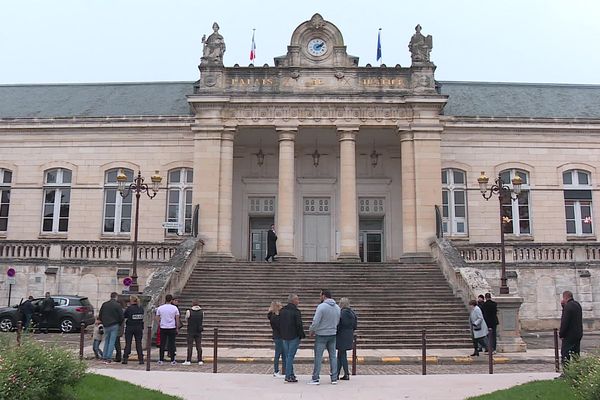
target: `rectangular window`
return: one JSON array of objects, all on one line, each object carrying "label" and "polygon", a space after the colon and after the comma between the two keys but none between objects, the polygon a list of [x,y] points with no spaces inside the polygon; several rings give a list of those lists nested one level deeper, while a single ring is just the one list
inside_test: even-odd
[{"label": "rectangular window", "polygon": [[0,192],[0,231],[6,231],[8,224],[9,207],[10,199],[10,189],[1,189]]},{"label": "rectangular window", "polygon": [[50,188],[44,190],[43,218],[42,229],[43,232],[68,232],[68,222],[70,202],[70,188]]},{"label": "rectangular window", "polygon": [[131,230],[132,206],[132,196],[131,194],[125,198],[122,197],[117,188],[105,188],[105,201],[104,218],[103,233],[129,233]]},{"label": "rectangular window", "polygon": [[565,200],[565,212],[566,230],[568,235],[593,235],[592,202],[583,200]]}]

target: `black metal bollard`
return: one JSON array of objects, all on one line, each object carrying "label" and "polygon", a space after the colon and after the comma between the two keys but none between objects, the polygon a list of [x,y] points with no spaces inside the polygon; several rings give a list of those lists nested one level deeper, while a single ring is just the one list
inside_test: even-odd
[{"label": "black metal bollard", "polygon": [[553,332],[554,338],[554,343],[555,363],[555,372],[559,373],[560,371],[560,361],[559,357],[558,340],[558,329],[554,328]]},{"label": "black metal bollard", "polygon": [[146,371],[150,371],[151,359],[152,336],[152,324],[149,324],[151,325],[147,327],[146,349]]},{"label": "black metal bollard", "polygon": [[22,321],[18,321],[17,324],[16,336],[17,346],[20,346],[21,344],[22,325]]},{"label": "black metal bollard", "polygon": [[427,351],[426,335],[426,331],[424,328],[422,331],[422,375],[427,375],[426,371]]},{"label": "black metal bollard", "polygon": [[83,321],[80,325],[80,334],[79,353],[79,359],[82,360],[83,360],[84,352],[84,348],[85,332],[86,326],[84,322]]},{"label": "black metal bollard", "polygon": [[493,355],[492,338],[493,332],[492,328],[488,328],[488,333],[487,338],[488,338],[487,342],[488,360],[489,374],[493,374]]},{"label": "black metal bollard", "polygon": [[352,355],[352,374],[353,376],[357,375],[357,335],[353,335]]},{"label": "black metal bollard", "polygon": [[213,351],[213,373],[217,373],[218,357],[218,329],[216,326],[214,329]]}]

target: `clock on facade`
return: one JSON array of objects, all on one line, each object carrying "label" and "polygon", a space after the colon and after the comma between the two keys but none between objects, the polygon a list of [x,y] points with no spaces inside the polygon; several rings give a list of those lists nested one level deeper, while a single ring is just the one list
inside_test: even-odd
[{"label": "clock on facade", "polygon": [[307,45],[307,49],[308,53],[314,56],[320,56],[324,55],[327,51],[327,44],[323,39],[317,38],[313,38],[315,39],[310,40]]}]

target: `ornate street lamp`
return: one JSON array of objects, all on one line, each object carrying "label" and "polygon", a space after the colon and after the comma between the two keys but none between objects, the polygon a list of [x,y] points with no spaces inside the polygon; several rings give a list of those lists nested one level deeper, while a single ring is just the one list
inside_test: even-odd
[{"label": "ornate street lamp", "polygon": [[120,195],[125,199],[132,191],[136,196],[135,216],[134,237],[132,249],[133,254],[132,269],[132,276],[131,274],[132,283],[130,287],[130,293],[139,293],[139,286],[137,280],[137,260],[138,254],[137,250],[138,234],[139,208],[139,201],[141,193],[146,193],[150,199],[155,197],[159,190],[162,179],[157,169],[151,177],[152,186],[145,183],[140,171],[138,171],[138,175],[130,185],[126,187],[127,177],[121,168],[117,176],[118,188]]},{"label": "ornate street lamp", "polygon": [[507,284],[505,258],[504,228],[504,224],[508,218],[503,215],[502,199],[507,195],[514,202],[517,198],[521,191],[522,179],[517,175],[512,180],[512,189],[503,181],[500,174],[493,185],[488,188],[489,178],[486,176],[484,171],[482,171],[478,181],[481,193],[484,198],[488,200],[495,194],[497,194],[499,199],[501,243],[501,277],[500,294],[509,294],[509,288]]}]

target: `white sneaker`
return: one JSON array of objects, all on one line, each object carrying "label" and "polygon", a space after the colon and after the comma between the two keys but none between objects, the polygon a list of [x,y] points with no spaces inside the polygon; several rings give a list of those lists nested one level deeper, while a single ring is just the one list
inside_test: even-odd
[{"label": "white sneaker", "polygon": [[191,365],[191,362],[190,361],[186,361],[181,365],[187,366]]},{"label": "white sneaker", "polygon": [[199,361],[198,364],[198,365],[202,365],[205,363],[203,361]]},{"label": "white sneaker", "polygon": [[283,375],[278,372],[277,372],[273,374],[273,377],[280,378],[285,377],[285,375]]},{"label": "white sneaker", "polygon": [[338,381],[336,379],[335,381],[331,381],[332,386],[333,385],[337,385]]},{"label": "white sneaker", "polygon": [[320,384],[319,380],[312,380],[312,379],[307,383],[310,385],[318,385]]}]

